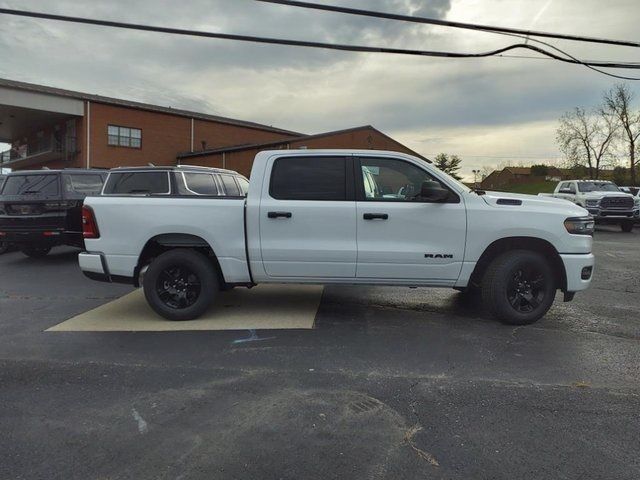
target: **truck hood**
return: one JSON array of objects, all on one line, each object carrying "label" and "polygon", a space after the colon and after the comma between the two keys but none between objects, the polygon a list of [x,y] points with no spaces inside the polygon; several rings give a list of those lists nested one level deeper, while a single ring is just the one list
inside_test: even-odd
[{"label": "truck hood", "polygon": [[539,210],[565,212],[569,216],[584,216],[589,215],[588,211],[568,200],[547,196],[540,196],[534,195],[487,191],[481,198],[484,200],[487,205],[497,208],[508,209]]}]

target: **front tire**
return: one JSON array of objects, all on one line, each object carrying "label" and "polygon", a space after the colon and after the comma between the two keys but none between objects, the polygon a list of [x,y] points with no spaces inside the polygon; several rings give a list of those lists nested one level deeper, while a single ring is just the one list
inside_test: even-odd
[{"label": "front tire", "polygon": [[0,242],[0,255],[4,254],[5,253],[9,250],[10,244],[6,242]]},{"label": "front tire", "polygon": [[524,250],[513,250],[505,253],[494,259],[485,272],[482,284],[482,297],[485,307],[497,318],[503,323],[511,325],[527,325],[535,322],[547,313],[555,298],[557,286],[556,278],[551,266],[544,256],[536,252]]},{"label": "front tire", "polygon": [[35,247],[30,246],[26,247],[22,247],[21,252],[25,255],[31,258],[41,258],[46,256],[50,251],[52,247]]},{"label": "front tire", "polygon": [[143,289],[147,302],[156,313],[169,320],[176,321],[192,320],[199,317],[206,311],[216,298],[220,289],[217,273],[210,259],[194,250],[184,249],[175,249],[164,253],[156,258],[147,269],[143,279]]},{"label": "front tire", "polygon": [[632,232],[634,225],[634,221],[625,221],[620,224],[620,226],[622,231],[627,233]]}]

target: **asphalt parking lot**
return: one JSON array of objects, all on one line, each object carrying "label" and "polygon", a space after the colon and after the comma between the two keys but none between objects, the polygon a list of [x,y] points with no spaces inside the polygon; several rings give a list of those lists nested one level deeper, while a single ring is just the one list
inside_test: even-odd
[{"label": "asphalt parking lot", "polygon": [[466,302],[453,290],[346,287],[325,287],[313,330],[258,330],[254,341],[235,342],[251,337],[248,331],[124,332],[44,332],[48,328],[131,291],[127,286],[102,284],[85,280],[77,267],[74,250],[58,249],[44,259],[29,259],[16,252],[0,256],[0,456],[0,479],[185,479],[472,478],[601,478],[634,479],[640,478],[640,229],[626,235],[613,228],[598,230],[595,235],[597,266],[593,288],[565,305],[560,294],[552,311],[536,325],[512,328],[483,317],[477,306]]}]

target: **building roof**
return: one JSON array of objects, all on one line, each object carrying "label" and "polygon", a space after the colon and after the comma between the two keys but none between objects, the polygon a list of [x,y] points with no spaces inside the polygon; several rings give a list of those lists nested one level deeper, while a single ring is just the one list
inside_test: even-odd
[{"label": "building roof", "polygon": [[192,118],[201,120],[218,122],[242,127],[269,131],[286,135],[297,136],[303,135],[300,133],[282,129],[257,123],[202,113],[162,106],[115,98],[63,89],[41,85],[0,78],[0,87],[11,88],[25,91],[71,98],[78,100],[88,101],[125,107]]},{"label": "building roof", "polygon": [[[294,142],[317,139],[337,135],[363,130],[372,130],[385,137],[390,139],[395,142],[399,143],[371,125],[366,125],[340,130],[332,131],[311,135],[302,135],[295,137],[281,140],[262,143],[258,143],[239,145],[207,150],[196,152],[186,152],[178,155],[177,158],[181,159],[202,157],[216,154],[233,152],[256,149],[264,149]],[[404,146],[414,155],[422,159],[431,163],[430,160],[418,153]]]},{"label": "building roof", "polygon": [[504,167],[506,168],[504,169],[509,171],[515,175],[530,175],[531,173],[531,168],[529,167]]}]

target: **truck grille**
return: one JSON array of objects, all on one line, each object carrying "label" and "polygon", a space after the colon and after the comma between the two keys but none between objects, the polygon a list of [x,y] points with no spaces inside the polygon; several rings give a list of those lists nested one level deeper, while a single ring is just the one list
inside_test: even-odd
[{"label": "truck grille", "polygon": [[633,209],[634,204],[634,200],[629,197],[604,197],[600,203],[601,208],[606,209],[615,209],[626,210]]}]

